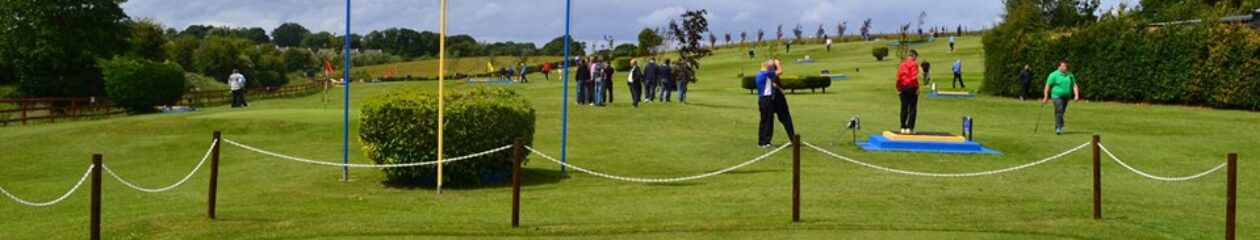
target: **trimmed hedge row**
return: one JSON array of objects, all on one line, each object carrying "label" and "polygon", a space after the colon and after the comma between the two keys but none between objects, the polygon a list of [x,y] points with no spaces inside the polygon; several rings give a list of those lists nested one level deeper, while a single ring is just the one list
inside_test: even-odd
[{"label": "trimmed hedge row", "polygon": [[[783,76],[781,79],[782,88],[789,91],[791,93],[795,93],[795,90],[801,90],[808,89],[814,92],[820,88],[825,94],[827,88],[831,86],[832,82],[830,77],[826,76]],[[750,93],[755,93],[756,89],[756,76],[746,76],[742,78],[741,84],[742,88],[750,91]]]},{"label": "trimmed hedge row", "polygon": [[101,68],[107,93],[116,104],[132,113],[145,113],[156,112],[155,106],[164,106],[175,105],[184,94],[186,87],[185,73],[182,67],[172,62],[157,62],[129,57],[116,57],[108,60],[102,60],[98,63]]},{"label": "trimmed hedge row", "polygon": [[1056,69],[1059,61],[1069,61],[1069,68],[1078,78],[1083,98],[1094,100],[1172,104],[1200,105],[1218,108],[1260,110],[1260,31],[1244,25],[1224,24],[1208,24],[1144,28],[1142,22],[1131,16],[1110,16],[1097,23],[1063,32],[1020,32],[1000,27],[984,36],[986,76],[981,92],[1002,96],[1019,96],[1018,74],[1026,62],[1034,68],[1034,79],[1031,85],[1033,96],[1040,96],[1047,74]]},{"label": "trimmed hedge row", "polygon": [[[535,111],[525,98],[508,89],[477,88],[470,91],[452,93],[446,96],[444,136],[445,158],[469,155],[511,144],[516,137],[523,138],[526,145],[531,144],[535,129]],[[437,145],[437,95],[429,92],[402,91],[390,93],[382,97],[368,100],[362,111],[360,140],[367,157],[378,164],[393,164],[435,161]],[[444,165],[444,181],[453,186],[468,186],[483,185],[508,180],[513,162],[512,150],[501,152]],[[389,184],[434,186],[437,165],[416,167],[383,169]]]}]

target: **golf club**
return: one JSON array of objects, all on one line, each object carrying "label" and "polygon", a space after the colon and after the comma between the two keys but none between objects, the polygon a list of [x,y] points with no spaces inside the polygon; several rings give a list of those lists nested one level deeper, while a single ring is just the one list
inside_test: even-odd
[{"label": "golf club", "polygon": [[1046,106],[1046,102],[1043,101],[1040,108],[1037,119],[1036,120],[1036,125],[1034,129],[1034,133],[1037,133],[1039,130],[1040,123],[1044,114],[1044,107]]}]

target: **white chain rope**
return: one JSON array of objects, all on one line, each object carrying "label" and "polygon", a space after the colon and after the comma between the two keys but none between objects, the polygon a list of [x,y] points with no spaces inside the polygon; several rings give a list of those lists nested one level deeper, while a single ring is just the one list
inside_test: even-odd
[{"label": "white chain rope", "polygon": [[431,165],[439,163],[449,163],[474,158],[506,150],[511,149],[513,145],[508,145],[478,153],[460,157],[443,159],[438,161],[418,162],[414,163],[392,164],[348,164],[313,160],[285,155],[271,152],[239,143],[228,139],[222,141],[231,145],[262,154],[282,159],[312,164],[339,167],[364,168],[392,168],[411,167]]},{"label": "white chain rope", "polygon": [[1099,144],[1101,150],[1112,159],[1127,169],[1141,176],[1155,180],[1169,182],[1185,181],[1197,179],[1218,171],[1227,166],[1227,163],[1223,163],[1213,168],[1201,173],[1183,177],[1166,177],[1156,176],[1139,170],[1122,161],[1104,146]]},{"label": "white chain rope", "polygon": [[1067,155],[1078,151],[1086,147],[1090,146],[1091,143],[1087,142],[1069,150],[1041,160],[1029,163],[1008,168],[981,172],[967,173],[933,173],[919,172],[889,168],[857,160],[834,153],[808,143],[803,143],[804,145],[836,158],[850,162],[859,165],[883,171],[901,174],[924,177],[972,177],[985,176],[1015,171],[1049,162],[1063,157]]},{"label": "white chain rope", "polygon": [[218,143],[217,140],[213,142],[200,161],[190,172],[177,182],[168,186],[160,188],[149,188],[141,187],[133,183],[126,180],[114,172],[106,165],[102,164],[103,170],[118,181],[129,187],[139,191],[150,193],[158,193],[168,191],[177,187],[183,184],[193,176],[205,163]]},{"label": "white chain rope", "polygon": [[64,200],[77,191],[90,175],[95,165],[89,165],[87,169],[83,175],[77,183],[69,190],[59,197],[53,200],[45,202],[34,202],[22,199],[10,193],[1,187],[0,188],[0,193],[2,193],[8,197],[21,204],[34,207],[44,207],[53,205],[58,203]]},{"label": "white chain rope", "polygon": [[693,176],[669,178],[640,178],[619,176],[590,170],[562,162],[529,146],[525,146],[526,149],[541,156],[546,159],[563,166],[582,172],[596,176],[621,181],[647,183],[664,183],[690,181],[713,176],[721,174],[735,170],[763,160],[788,147],[791,144],[785,144],[779,148],[748,161],[723,169],[716,171]]}]

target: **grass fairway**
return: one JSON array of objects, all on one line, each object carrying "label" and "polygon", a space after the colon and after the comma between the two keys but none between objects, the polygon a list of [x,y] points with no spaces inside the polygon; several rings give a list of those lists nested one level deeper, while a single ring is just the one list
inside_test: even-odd
[{"label": "grass fairway", "polygon": [[[1006,174],[972,178],[925,178],[886,173],[837,160],[803,147],[802,152],[802,223],[790,223],[791,153],[787,151],[737,171],[692,182],[665,184],[625,183],[572,172],[570,178],[557,178],[559,167],[533,154],[525,170],[520,229],[510,228],[510,188],[447,189],[440,197],[430,189],[398,189],[382,187],[380,170],[351,170],[353,181],[339,182],[340,169],[282,161],[225,145],[220,170],[218,221],[205,219],[207,172],[205,168],[184,186],[162,194],[144,194],[104,177],[103,234],[108,239],[233,239],[350,238],[387,239],[504,238],[733,239],[1217,239],[1224,233],[1225,176],[1222,172],[1189,182],[1165,183],[1142,178],[1109,161],[1103,163],[1104,220],[1091,220],[1090,155],[1088,149],[1040,166]],[[976,117],[976,139],[1004,154],[992,156],[863,152],[853,147],[839,130],[850,116],[860,115],[865,123],[864,134],[897,128],[897,101],[893,81],[895,61],[875,62],[868,52],[875,43],[845,43],[826,54],[821,45],[794,46],[792,54],[783,55],[789,74],[813,74],[824,68],[856,76],[853,80],[838,81],[825,93],[788,95],[798,130],[804,140],[848,156],[891,167],[928,172],[974,172],[1015,166],[1053,155],[1088,141],[1092,134],[1101,134],[1106,145],[1134,166],[1158,175],[1181,176],[1197,173],[1222,163],[1227,151],[1241,154],[1238,217],[1240,239],[1260,238],[1260,174],[1256,174],[1260,115],[1250,112],[1108,103],[1077,103],[1068,112],[1068,135],[1051,135],[1051,113],[1043,115],[1041,134],[1032,133],[1041,103],[983,96],[975,99],[922,98],[918,129],[957,132],[962,116]],[[213,130],[224,130],[224,137],[277,152],[330,161],[341,160],[341,95],[334,94],[326,106],[318,95],[303,98],[257,101],[248,109],[212,108],[193,113],[139,116],[93,121],[0,128],[0,186],[32,201],[54,198],[75,182],[89,162],[90,153],[103,153],[106,165],[138,184],[151,187],[172,183],[187,173],[205,151]],[[616,104],[603,108],[569,105],[569,162],[586,168],[635,177],[679,177],[713,171],[751,159],[767,151],[756,147],[756,98],[740,88],[736,75],[743,69],[753,71],[743,48],[724,48],[704,60],[699,83],[691,86],[688,105],[655,103],[632,109],[624,83],[615,84]],[[88,234],[88,191],[82,190],[59,205],[34,209],[0,198],[0,239],[82,239]],[[535,148],[559,156],[561,107],[560,81],[532,77],[529,85],[493,85],[515,89],[531,100],[538,114]],[[938,82],[948,81],[948,63],[963,58],[969,87],[979,88],[982,65],[979,37],[959,38],[959,52],[949,55],[947,43],[919,46],[924,58],[934,63]],[[435,82],[353,85],[352,108],[364,99],[398,89],[436,89]],[[368,163],[352,138],[351,163]],[[807,53],[820,63],[802,65],[789,62]],[[781,128],[776,126],[775,144],[787,142]]]}]

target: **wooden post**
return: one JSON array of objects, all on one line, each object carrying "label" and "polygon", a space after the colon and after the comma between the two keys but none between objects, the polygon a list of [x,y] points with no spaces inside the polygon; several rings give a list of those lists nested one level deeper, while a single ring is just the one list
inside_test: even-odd
[{"label": "wooden post", "polygon": [[1230,153],[1227,157],[1227,186],[1226,223],[1226,229],[1225,240],[1235,240],[1236,208],[1236,191],[1237,169],[1237,153]]},{"label": "wooden post", "polygon": [[212,220],[216,218],[217,183],[218,179],[219,160],[220,156],[221,135],[221,131],[213,131],[213,137],[214,143],[212,146],[210,168],[210,179],[209,183],[207,212],[208,218]]},{"label": "wooden post", "polygon": [[1102,215],[1101,202],[1102,198],[1101,193],[1101,168],[1100,163],[1101,161],[1100,136],[1095,134],[1092,139],[1093,146],[1092,163],[1093,191],[1093,219],[1097,220],[1102,219]]},{"label": "wooden post", "polygon": [[792,222],[800,222],[800,214],[799,210],[800,206],[800,135],[794,135],[792,138],[793,164],[792,176]]},{"label": "wooden post", "polygon": [[21,110],[22,125],[27,125],[28,123],[27,103],[25,100],[21,99],[17,100]]},{"label": "wooden post", "polygon": [[512,172],[512,183],[513,187],[512,194],[512,215],[511,219],[513,228],[519,227],[519,214],[521,166],[522,162],[523,154],[522,148],[523,144],[523,139],[519,138],[515,138],[513,145],[514,161]]},{"label": "wooden post", "polygon": [[100,220],[101,198],[101,172],[103,167],[101,154],[95,154],[92,156],[92,160],[91,181],[92,179],[90,198],[90,240],[100,240]]}]

